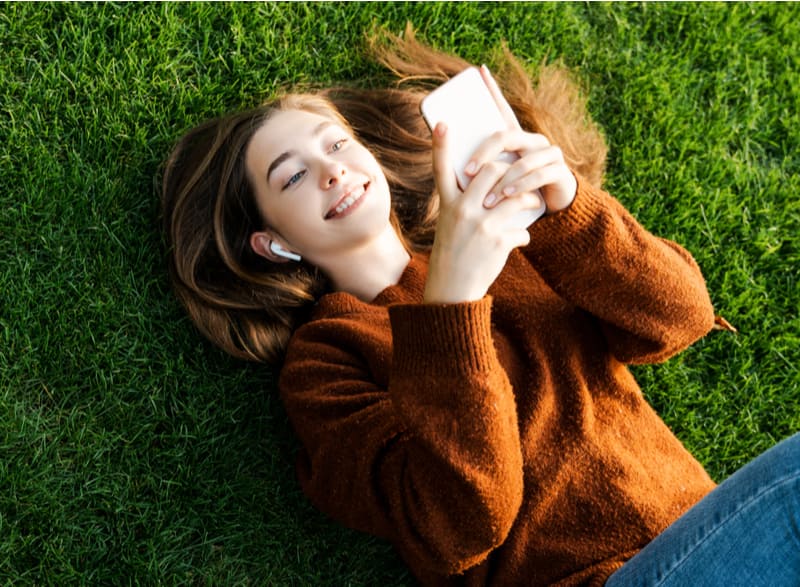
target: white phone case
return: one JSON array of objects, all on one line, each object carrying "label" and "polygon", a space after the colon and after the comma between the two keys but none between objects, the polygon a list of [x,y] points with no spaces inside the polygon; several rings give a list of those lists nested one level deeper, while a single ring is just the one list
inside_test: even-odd
[{"label": "white phone case", "polygon": [[[455,171],[458,184],[462,191],[468,186],[470,178],[464,173],[464,169],[475,151],[482,142],[495,132],[508,129],[504,119],[481,75],[477,68],[470,67],[452,78],[424,98],[421,104],[421,112],[428,126],[432,129],[440,122],[444,122],[448,127],[451,162]],[[544,203],[539,209],[525,210],[514,216],[509,224],[509,228],[526,228],[542,215],[546,210]],[[504,152],[499,159],[511,163],[519,157],[514,153]]]}]

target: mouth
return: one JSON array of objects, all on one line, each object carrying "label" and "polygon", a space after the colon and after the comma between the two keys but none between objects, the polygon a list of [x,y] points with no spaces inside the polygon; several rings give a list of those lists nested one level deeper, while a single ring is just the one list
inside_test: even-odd
[{"label": "mouth", "polygon": [[331,208],[327,212],[324,217],[325,220],[342,217],[347,215],[357,208],[367,191],[370,185],[369,180],[368,182],[353,187],[343,194]]}]

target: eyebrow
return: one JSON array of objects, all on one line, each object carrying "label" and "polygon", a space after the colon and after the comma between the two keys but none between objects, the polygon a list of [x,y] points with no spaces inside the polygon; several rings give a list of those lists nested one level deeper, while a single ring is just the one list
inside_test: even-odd
[{"label": "eyebrow", "polygon": [[[295,155],[295,151],[292,150],[281,153],[269,166],[266,177],[268,183],[274,170],[292,156]],[[333,125],[333,122],[326,120],[317,125],[311,133],[312,138],[316,137],[324,131],[328,127]]]}]

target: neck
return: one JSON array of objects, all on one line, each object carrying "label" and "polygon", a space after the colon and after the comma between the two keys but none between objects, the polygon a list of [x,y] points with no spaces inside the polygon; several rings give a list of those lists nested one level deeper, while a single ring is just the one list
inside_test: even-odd
[{"label": "neck", "polygon": [[385,288],[398,283],[411,258],[393,228],[389,225],[385,231],[368,244],[356,249],[334,261],[329,263],[325,271],[333,283],[334,289],[349,293],[366,302],[370,302]]}]

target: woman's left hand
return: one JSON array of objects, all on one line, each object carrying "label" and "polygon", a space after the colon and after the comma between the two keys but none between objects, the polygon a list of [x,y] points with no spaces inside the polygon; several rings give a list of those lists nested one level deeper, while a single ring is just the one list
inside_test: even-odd
[{"label": "woman's left hand", "polygon": [[561,149],[551,144],[543,135],[525,132],[519,125],[513,111],[486,67],[482,66],[480,70],[483,78],[500,109],[508,126],[508,130],[496,133],[488,139],[475,151],[466,170],[467,175],[475,176],[484,164],[495,159],[504,151],[517,153],[520,158],[512,164],[495,191],[500,197],[483,203],[488,208],[494,207],[504,197],[511,197],[517,194],[539,190],[543,198],[549,214],[565,209],[573,202],[577,187],[577,180],[566,164]]}]

